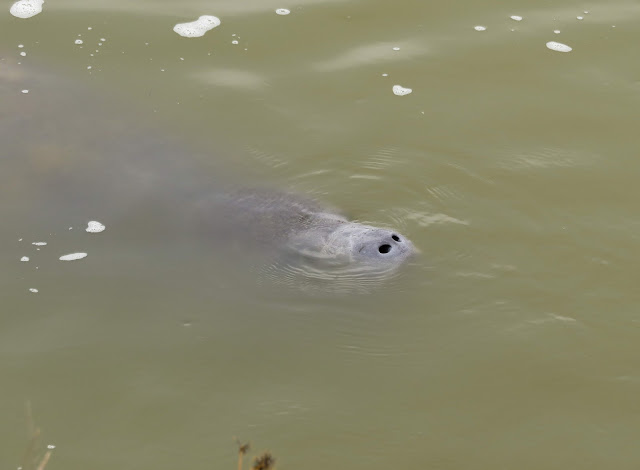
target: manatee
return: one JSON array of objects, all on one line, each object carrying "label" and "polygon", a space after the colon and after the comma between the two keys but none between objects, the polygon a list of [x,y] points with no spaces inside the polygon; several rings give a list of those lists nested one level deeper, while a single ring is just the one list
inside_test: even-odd
[{"label": "manatee", "polygon": [[[405,263],[416,251],[411,242],[397,231],[353,222],[338,211],[309,198],[283,191],[260,188],[238,190],[198,168],[196,159],[184,156],[184,145],[175,144],[160,133],[149,131],[119,105],[108,98],[101,100],[94,91],[50,73],[10,64],[6,58],[0,61],[0,139],[3,143],[4,171],[0,178],[0,195],[16,202],[14,209],[28,213],[31,207],[40,206],[38,216],[59,219],[65,214],[80,214],[85,218],[98,217],[126,228],[128,238],[162,234],[165,240],[182,240],[195,236],[213,250],[225,250],[227,245],[247,244],[274,253],[281,266],[306,266],[306,270],[339,270],[364,276],[393,271]],[[22,94],[21,89],[29,89],[29,94]]]},{"label": "manatee", "polygon": [[207,216],[208,211],[222,216],[226,227],[239,230],[258,243],[276,245],[288,259],[303,259],[317,266],[334,267],[354,266],[366,269],[378,268],[383,271],[398,267],[408,260],[415,252],[413,244],[397,231],[350,221],[337,211],[313,200],[297,195],[275,191],[253,190],[244,190],[220,197],[207,198],[199,203],[199,220],[207,226],[204,233],[215,233],[220,227],[219,221]]}]

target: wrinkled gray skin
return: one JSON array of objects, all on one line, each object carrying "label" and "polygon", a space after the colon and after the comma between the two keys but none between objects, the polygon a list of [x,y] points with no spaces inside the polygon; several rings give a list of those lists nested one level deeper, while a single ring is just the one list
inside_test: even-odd
[{"label": "wrinkled gray skin", "polygon": [[[9,63],[7,56],[0,63],[0,139],[2,143],[3,171],[0,175],[0,196],[11,203],[0,207],[0,215],[5,220],[20,220],[20,230],[29,230],[29,217],[33,217],[33,228],[42,231],[77,221],[81,224],[96,217],[127,240],[136,240],[191,243],[189,237],[212,250],[225,248],[225,244],[239,247],[242,253],[250,244],[265,252],[272,250],[286,255],[291,265],[300,259],[322,268],[340,266],[378,268],[384,271],[401,266],[415,251],[411,243],[398,232],[355,223],[317,203],[295,195],[270,190],[238,191],[220,182],[231,178],[210,179],[212,174],[222,174],[224,170],[201,171],[195,157],[185,156],[185,147],[171,143],[166,137],[139,125],[146,119],[132,117],[128,109],[109,98],[99,99],[100,94],[54,75]],[[30,89],[29,95],[21,94],[20,89]],[[210,163],[212,157],[208,155],[202,159]]]}]

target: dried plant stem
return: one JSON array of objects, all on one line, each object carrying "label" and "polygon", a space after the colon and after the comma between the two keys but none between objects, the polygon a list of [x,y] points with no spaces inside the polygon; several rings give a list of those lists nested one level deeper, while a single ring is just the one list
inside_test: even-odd
[{"label": "dried plant stem", "polygon": [[48,450],[44,455],[39,465],[38,465],[36,470],[44,470],[51,456],[52,452],[51,450]]},{"label": "dried plant stem", "polygon": [[250,443],[246,442],[248,443],[242,444],[236,437],[236,442],[238,446],[238,470],[242,470],[243,464],[243,457],[248,451],[250,447]]},{"label": "dried plant stem", "polygon": [[30,436],[28,441],[27,446],[23,455],[22,464],[22,468],[26,470],[31,470],[33,466],[34,458],[34,454],[35,454],[39,436],[40,436],[40,428],[34,428]]},{"label": "dried plant stem", "polygon": [[24,470],[44,470],[50,459],[52,454],[52,445],[44,454],[40,460],[37,456],[39,440],[41,433],[40,429],[35,424],[30,401],[26,401],[25,406],[26,420],[28,435],[28,439],[27,446],[23,455],[22,464],[21,468]]}]

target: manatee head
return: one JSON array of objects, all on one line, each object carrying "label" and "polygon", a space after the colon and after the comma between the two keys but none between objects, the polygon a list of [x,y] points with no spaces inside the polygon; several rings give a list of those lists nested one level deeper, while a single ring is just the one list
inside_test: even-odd
[{"label": "manatee head", "polygon": [[384,271],[396,268],[405,263],[416,251],[412,243],[397,231],[347,221],[346,219],[330,215],[319,218],[304,231],[293,236],[290,242],[291,249],[307,258],[315,261],[317,265],[333,267],[344,267],[349,266],[355,269],[361,268],[365,270],[378,269]]}]

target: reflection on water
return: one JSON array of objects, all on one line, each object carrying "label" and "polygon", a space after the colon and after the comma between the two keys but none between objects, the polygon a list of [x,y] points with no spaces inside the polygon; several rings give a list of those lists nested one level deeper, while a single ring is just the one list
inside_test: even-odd
[{"label": "reflection on water", "polygon": [[[46,3],[42,13],[24,21],[5,13],[0,19],[3,38],[0,66],[0,206],[3,310],[0,316],[0,373],[3,385],[0,467],[16,468],[25,441],[23,403],[30,397],[48,441],[56,446],[50,468],[119,468],[234,467],[237,457],[232,438],[249,439],[272,450],[283,468],[392,468],[422,465],[431,468],[634,468],[638,461],[637,286],[640,219],[637,214],[637,69],[629,48],[639,40],[637,2],[521,4],[516,8],[476,2],[449,4],[298,0],[292,4],[257,1],[67,1]],[[403,270],[353,291],[349,272],[327,282],[328,270],[289,263],[247,243],[243,233],[187,234],[189,208],[207,191],[224,194],[238,187],[270,187],[305,195],[339,208],[352,221],[400,230],[423,252]],[[171,28],[202,15],[218,15],[222,24],[200,38],[181,38]],[[84,232],[90,219],[107,225],[103,234]],[[544,46],[551,40],[573,47],[563,55]],[[82,252],[87,258],[62,262],[59,256]],[[412,94],[395,96],[392,86],[411,87]],[[223,216],[202,217],[215,226]]]}]

